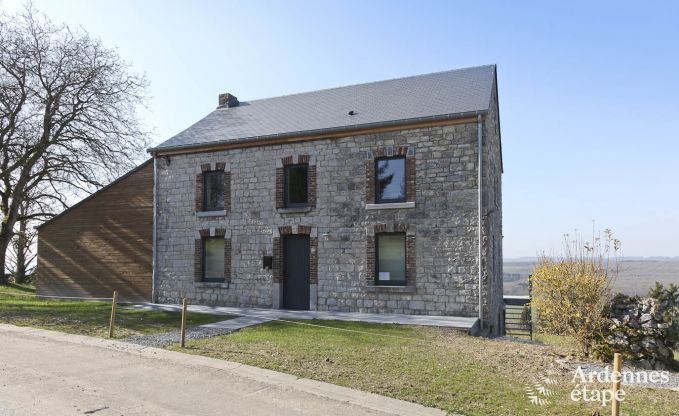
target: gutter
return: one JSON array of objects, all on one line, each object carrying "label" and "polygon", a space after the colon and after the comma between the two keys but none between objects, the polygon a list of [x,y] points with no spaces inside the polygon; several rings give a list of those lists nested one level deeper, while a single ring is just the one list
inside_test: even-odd
[{"label": "gutter", "polygon": [[230,140],[221,140],[203,143],[149,148],[147,152],[154,155],[164,152],[198,149],[204,147],[216,146],[224,144],[248,144],[266,140],[310,136],[322,134],[350,133],[355,130],[389,127],[418,123],[452,120],[472,117],[486,115],[489,110],[480,110],[461,113],[448,114],[418,117],[412,118],[371,123],[309,130],[289,132],[247,137]]},{"label": "gutter", "polygon": [[153,161],[153,211],[152,234],[152,285],[151,302],[156,303],[156,278],[157,260],[156,262],[157,254],[157,230],[156,232],[157,224],[157,158],[154,154]]},{"label": "gutter", "polygon": [[483,303],[483,293],[482,289],[483,275],[482,240],[483,234],[483,219],[482,215],[483,201],[482,197],[483,177],[482,163],[483,161],[483,133],[482,116],[478,114],[477,125],[478,147],[478,232],[478,257],[479,261],[478,266],[478,301],[480,328],[483,331],[483,311],[482,307]]}]

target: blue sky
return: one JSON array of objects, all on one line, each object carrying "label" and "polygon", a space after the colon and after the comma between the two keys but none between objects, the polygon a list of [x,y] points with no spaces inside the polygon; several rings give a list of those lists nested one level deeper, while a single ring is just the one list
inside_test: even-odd
[{"label": "blue sky", "polygon": [[[679,118],[679,2],[580,2],[266,1],[160,1],[34,0],[34,5],[56,21],[82,27],[118,51],[139,72],[145,72],[151,82],[149,107],[143,118],[155,131],[154,144],[167,139],[214,109],[219,92],[231,92],[244,100],[491,63],[498,64],[505,174],[503,178],[504,246],[505,257],[528,256],[560,246],[562,234],[591,229],[593,219],[599,228],[612,228],[622,241],[626,256],[679,256],[679,134],[675,125]],[[0,0],[0,8],[12,12],[21,7],[21,1]]]}]

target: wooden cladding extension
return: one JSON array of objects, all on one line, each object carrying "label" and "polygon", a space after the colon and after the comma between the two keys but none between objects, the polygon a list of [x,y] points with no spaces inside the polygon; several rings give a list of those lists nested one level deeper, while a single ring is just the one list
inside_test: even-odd
[{"label": "wooden cladding extension", "polygon": [[96,297],[109,297],[117,289],[120,301],[151,301],[152,282],[153,170],[153,163],[148,161],[120,179],[47,223],[39,229],[37,277],[36,284],[38,295]]}]

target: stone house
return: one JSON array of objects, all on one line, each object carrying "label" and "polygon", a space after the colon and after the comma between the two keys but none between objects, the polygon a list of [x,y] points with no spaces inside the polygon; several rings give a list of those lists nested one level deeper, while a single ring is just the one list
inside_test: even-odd
[{"label": "stone house", "polygon": [[[218,107],[197,123],[150,150],[153,157],[153,202],[151,299],[157,303],[177,303],[184,297],[197,304],[252,307],[480,317],[491,334],[502,332],[502,217],[501,188],[502,162],[496,67],[490,65],[250,101],[240,101],[232,94],[219,94]],[[48,263],[39,261],[38,278],[49,269]]]},{"label": "stone house", "polygon": [[[496,66],[485,66],[245,102],[241,102],[232,94],[220,94],[217,108],[197,123],[151,150],[156,165],[156,195],[154,292],[155,301],[176,303],[183,297],[200,304],[318,310],[468,316],[479,316],[479,280],[485,321],[498,332],[502,314],[501,149],[496,74]],[[479,139],[483,150],[480,170],[478,161]],[[479,241],[479,196],[481,200],[481,236]]]}]

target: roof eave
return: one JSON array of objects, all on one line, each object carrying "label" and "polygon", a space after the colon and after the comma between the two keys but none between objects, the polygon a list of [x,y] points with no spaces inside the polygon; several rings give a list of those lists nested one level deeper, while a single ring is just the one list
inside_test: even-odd
[{"label": "roof eave", "polygon": [[488,114],[488,109],[459,113],[447,114],[412,118],[354,125],[319,129],[272,134],[268,135],[254,136],[242,138],[234,140],[225,140],[202,143],[184,145],[161,147],[155,147],[147,149],[147,152],[153,155],[164,152],[175,152],[183,150],[190,151],[201,148],[221,145],[225,144],[234,145],[241,144],[245,145],[254,142],[275,139],[285,139],[293,137],[299,137],[312,136],[322,134],[334,134],[346,132],[348,134],[355,130],[376,129],[397,126],[406,126],[412,124],[427,122],[434,122],[459,119]]}]

